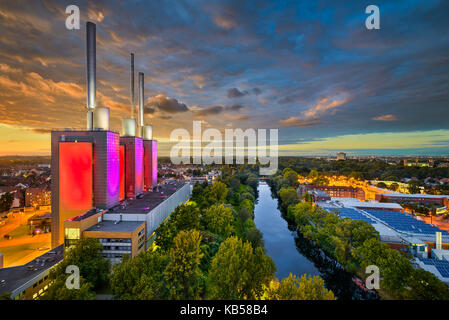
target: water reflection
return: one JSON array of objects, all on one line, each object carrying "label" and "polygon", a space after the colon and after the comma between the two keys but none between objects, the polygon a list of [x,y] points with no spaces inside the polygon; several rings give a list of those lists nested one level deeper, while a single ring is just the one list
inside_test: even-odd
[{"label": "water reflection", "polygon": [[265,182],[260,182],[258,190],[259,196],[255,208],[255,222],[257,227],[263,234],[263,239],[265,243],[266,252],[274,261],[277,269],[276,276],[280,279],[287,277],[290,272],[300,277],[305,273],[311,275],[319,275],[325,281],[326,287],[334,292],[338,299],[349,300],[354,299],[359,300],[378,299],[378,294],[365,292],[352,281],[353,275],[347,272],[334,260],[325,255],[323,251],[312,242],[302,237],[302,235],[296,231],[296,227],[288,221],[278,208],[278,202],[276,198],[272,196],[270,188]]}]

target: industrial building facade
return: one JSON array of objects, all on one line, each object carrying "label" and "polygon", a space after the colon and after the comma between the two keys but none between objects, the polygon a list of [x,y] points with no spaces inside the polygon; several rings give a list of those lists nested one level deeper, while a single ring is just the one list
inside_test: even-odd
[{"label": "industrial building facade", "polygon": [[383,194],[376,194],[375,199],[378,201],[385,200],[383,201],[402,203],[411,203],[421,205],[441,204],[443,206],[448,206],[448,198],[449,196],[441,195],[414,194],[401,194],[385,193]]},{"label": "industrial building facade", "polygon": [[355,198],[364,201],[365,199],[365,193],[363,189],[345,186],[310,185],[301,184],[298,188],[297,192],[300,199],[306,193],[310,193],[313,191],[321,191],[327,193],[330,197],[345,198]]}]

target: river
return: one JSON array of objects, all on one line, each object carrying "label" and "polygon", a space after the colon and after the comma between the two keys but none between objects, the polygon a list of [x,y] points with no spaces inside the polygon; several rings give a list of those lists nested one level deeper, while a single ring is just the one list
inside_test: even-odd
[{"label": "river", "polygon": [[378,299],[377,295],[368,294],[358,287],[352,280],[353,275],[347,272],[343,269],[332,259],[328,257],[317,247],[311,242],[301,237],[296,230],[295,226],[289,224],[283,217],[281,212],[278,207],[278,200],[273,197],[269,186],[264,182],[260,182],[258,189],[258,197],[255,207],[255,223],[257,227],[263,234],[263,238],[267,255],[271,257],[275,263],[277,270],[276,277],[280,279],[288,277],[290,272],[299,277],[304,274],[319,276],[324,279],[326,287],[334,292],[338,299],[347,300],[355,300]]}]

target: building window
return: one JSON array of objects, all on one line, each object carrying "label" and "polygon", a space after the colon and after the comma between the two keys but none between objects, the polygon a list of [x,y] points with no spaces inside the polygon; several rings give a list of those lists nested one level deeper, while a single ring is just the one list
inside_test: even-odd
[{"label": "building window", "polygon": [[80,229],[78,228],[66,228],[65,231],[65,237],[66,239],[75,240],[79,240],[80,238]]}]

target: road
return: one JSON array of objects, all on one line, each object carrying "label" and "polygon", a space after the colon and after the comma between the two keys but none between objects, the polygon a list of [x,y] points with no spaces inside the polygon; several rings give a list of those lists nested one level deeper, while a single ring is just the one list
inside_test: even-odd
[{"label": "road", "polygon": [[[46,212],[33,211],[33,212],[9,214],[7,219],[1,219],[6,223],[0,227],[0,253],[2,253],[4,257],[4,267],[10,267],[24,264],[32,260],[48,251],[50,247],[51,241],[50,233],[42,234],[33,236],[28,234],[27,220],[35,214],[45,214]],[[9,240],[4,239],[4,235],[7,234],[13,235],[13,238]],[[48,249],[42,250],[38,249],[47,247]],[[0,215],[4,216],[5,214]]]}]

